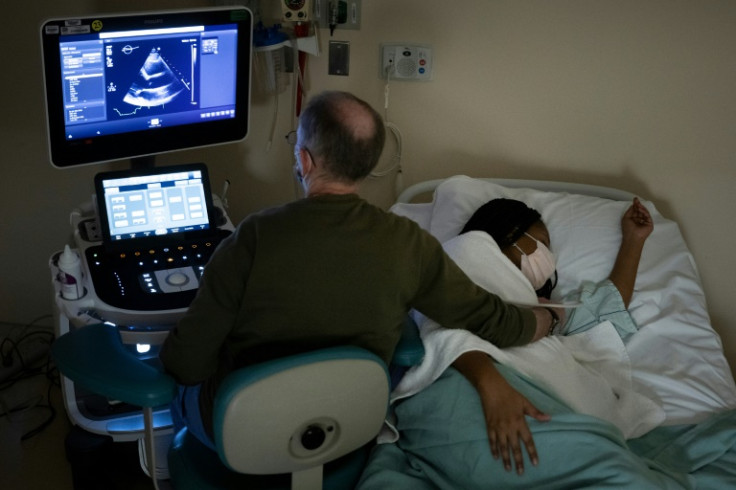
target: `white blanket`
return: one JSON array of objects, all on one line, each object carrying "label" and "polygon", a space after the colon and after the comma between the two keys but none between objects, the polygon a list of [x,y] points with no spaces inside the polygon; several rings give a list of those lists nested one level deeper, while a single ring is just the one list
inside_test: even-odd
[{"label": "white blanket", "polygon": [[[426,353],[422,363],[410,369],[392,393],[392,401],[415,394],[438,378],[462,353],[475,350],[485,352],[499,362],[510,366],[551,392],[577,412],[595,416],[613,423],[621,430],[626,438],[639,437],[664,421],[664,412],[658,404],[633,390],[629,359],[623,342],[610,322],[604,322],[583,333],[572,336],[552,336],[522,347],[500,349],[465,330],[446,329],[426,317],[416,315]],[[502,253],[492,238],[487,233],[475,231],[458,236],[444,243],[445,250],[476,283],[507,301],[522,304],[533,304],[537,302],[534,290],[518,269]],[[388,437],[385,432],[381,442],[398,438]]]}]

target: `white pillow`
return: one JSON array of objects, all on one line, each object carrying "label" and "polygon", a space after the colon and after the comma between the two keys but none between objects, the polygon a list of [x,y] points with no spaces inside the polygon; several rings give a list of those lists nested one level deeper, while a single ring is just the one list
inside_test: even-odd
[{"label": "white pillow", "polygon": [[[461,176],[448,179],[437,187],[434,198],[434,204],[429,231],[442,242],[457,235],[478,207],[490,200],[498,198],[516,199],[537,210],[550,231],[551,249],[558,259],[558,284],[554,296],[558,298],[578,288],[582,279],[597,281],[607,277],[613,265],[621,236],[620,225],[621,217],[629,203],[575,194],[539,191],[526,188],[509,188],[490,182]],[[652,205],[645,203],[651,209]]]},{"label": "white pillow", "polygon": [[[633,298],[629,309],[641,330],[627,340],[627,349],[631,358],[635,383],[661,400],[670,424],[699,422],[710,413],[736,407],[736,388],[718,336],[711,326],[702,287],[695,264],[676,223],[661,216],[652,203],[641,200],[653,215],[654,231],[647,241],[640,264]],[[620,225],[622,215],[631,203],[576,194],[541,191],[528,188],[509,188],[487,181],[457,175],[437,186],[432,205],[397,205],[397,211],[419,222],[442,242],[455,237],[476,209],[489,200],[497,198],[517,199],[540,212],[550,232],[551,248],[558,260],[558,285],[553,294],[554,300],[578,289],[583,280],[600,281],[608,276],[615,260],[621,237]]]},{"label": "white pillow", "polygon": [[432,214],[433,203],[396,203],[391,207],[390,211],[395,214],[406,217],[418,223],[420,227],[427,231],[429,231],[430,222]]}]

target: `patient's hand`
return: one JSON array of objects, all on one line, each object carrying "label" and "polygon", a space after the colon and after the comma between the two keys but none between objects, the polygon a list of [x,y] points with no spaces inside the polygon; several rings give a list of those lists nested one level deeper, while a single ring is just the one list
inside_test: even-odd
[{"label": "patient's hand", "polygon": [[479,393],[485,418],[492,455],[496,460],[500,456],[507,471],[512,469],[512,456],[518,475],[524,474],[522,447],[522,441],[533,465],[538,465],[538,457],[531,432],[524,417],[528,415],[540,421],[547,421],[551,418],[537,409],[522,395],[507,383],[497,370],[491,358],[483,352],[475,351],[465,353],[457,359],[453,365],[470,381]]},{"label": "patient's hand", "polygon": [[632,204],[623,215],[621,223],[622,231],[622,241],[625,242],[629,240],[644,241],[653,232],[653,222],[649,210],[642,204],[638,198],[634,198]]}]

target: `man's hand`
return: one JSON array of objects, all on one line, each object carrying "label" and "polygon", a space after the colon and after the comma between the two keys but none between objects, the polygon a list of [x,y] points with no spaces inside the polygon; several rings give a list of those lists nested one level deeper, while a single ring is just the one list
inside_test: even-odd
[{"label": "man's hand", "polygon": [[559,321],[557,324],[561,326],[565,324],[566,320],[566,311],[562,308],[545,307],[545,304],[550,302],[544,298],[538,298],[541,307],[537,307],[531,308],[535,315],[536,323],[536,330],[531,342],[535,342],[551,334],[552,332],[550,328],[554,326],[555,320],[550,310],[554,310]]},{"label": "man's hand", "polygon": [[540,411],[523,396],[507,383],[495,367],[491,358],[484,353],[477,351],[465,353],[456,360],[454,365],[474,386],[479,393],[487,428],[491,452],[495,459],[501,458],[507,472],[512,470],[512,458],[518,475],[524,474],[522,442],[533,465],[538,465],[538,456],[531,432],[525,418],[526,414],[542,422],[547,421],[551,418]]}]

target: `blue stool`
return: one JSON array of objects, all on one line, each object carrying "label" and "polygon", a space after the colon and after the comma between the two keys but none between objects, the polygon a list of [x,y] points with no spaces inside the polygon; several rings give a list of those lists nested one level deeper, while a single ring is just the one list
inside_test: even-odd
[{"label": "blue stool", "polygon": [[[345,489],[355,487],[366,461],[371,443],[379,431],[387,413],[390,385],[388,370],[381,359],[364,349],[353,346],[340,346],[312,351],[243,368],[231,373],[223,382],[215,399],[213,425],[217,453],[206,447],[184,429],[175,435],[168,454],[170,481],[176,489],[241,488]],[[52,346],[52,354],[60,373],[94,393],[142,407],[146,427],[145,436],[149,469],[156,467],[153,446],[153,408],[168,405],[178,390],[173,378],[143,362],[124,349],[116,327],[100,324],[82,327],[59,337]],[[415,323],[408,319],[393,363],[402,370],[419,362],[424,354]],[[157,489],[159,485],[154,476],[153,483]]]}]

